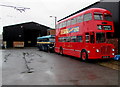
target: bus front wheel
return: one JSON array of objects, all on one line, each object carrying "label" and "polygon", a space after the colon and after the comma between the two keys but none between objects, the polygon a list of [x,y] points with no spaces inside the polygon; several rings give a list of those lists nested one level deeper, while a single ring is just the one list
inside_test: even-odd
[{"label": "bus front wheel", "polygon": [[88,54],[86,50],[82,50],[81,55],[81,57],[82,61],[86,62],[88,59]]}]

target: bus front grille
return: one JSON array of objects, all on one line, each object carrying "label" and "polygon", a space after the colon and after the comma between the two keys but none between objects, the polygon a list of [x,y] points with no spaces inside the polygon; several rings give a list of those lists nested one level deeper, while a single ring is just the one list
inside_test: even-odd
[{"label": "bus front grille", "polygon": [[109,46],[102,46],[100,52],[101,50],[101,54],[104,55],[110,55],[111,49],[111,47]]}]

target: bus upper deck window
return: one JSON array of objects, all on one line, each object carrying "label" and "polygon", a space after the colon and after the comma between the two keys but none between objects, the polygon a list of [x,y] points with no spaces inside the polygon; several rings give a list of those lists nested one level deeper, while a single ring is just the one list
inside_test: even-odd
[{"label": "bus upper deck window", "polygon": [[100,13],[94,13],[94,19],[97,20],[103,20],[103,15]]},{"label": "bus upper deck window", "polygon": [[84,14],[84,21],[88,21],[92,20],[92,14],[90,13],[86,14]]}]

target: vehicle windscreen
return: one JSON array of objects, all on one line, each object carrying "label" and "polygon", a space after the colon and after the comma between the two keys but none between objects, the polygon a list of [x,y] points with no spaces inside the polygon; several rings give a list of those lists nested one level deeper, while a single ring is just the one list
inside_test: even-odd
[{"label": "vehicle windscreen", "polygon": [[47,38],[42,38],[44,39],[39,39],[36,41],[41,42],[48,42],[50,40]]},{"label": "vehicle windscreen", "polygon": [[105,14],[104,17],[104,19],[108,21],[112,21],[112,16],[108,14]]},{"label": "vehicle windscreen", "polygon": [[94,19],[97,20],[101,20],[112,21],[112,16],[109,14],[104,14],[104,17],[102,13],[94,13]]},{"label": "vehicle windscreen", "polygon": [[49,38],[50,43],[51,42],[55,42],[55,38]]},{"label": "vehicle windscreen", "polygon": [[105,33],[96,33],[96,43],[104,43],[106,41],[105,37]]},{"label": "vehicle windscreen", "polygon": [[97,20],[103,20],[103,15],[101,14],[94,14],[94,19]]}]

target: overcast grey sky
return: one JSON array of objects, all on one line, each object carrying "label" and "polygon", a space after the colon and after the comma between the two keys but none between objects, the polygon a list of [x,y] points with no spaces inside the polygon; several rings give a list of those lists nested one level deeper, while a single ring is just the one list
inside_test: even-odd
[{"label": "overcast grey sky", "polygon": [[22,23],[29,22],[33,21],[47,26],[53,28],[54,28],[54,18],[50,18],[49,16],[56,16],[58,20],[63,18],[83,8],[100,0],[1,0],[0,3],[1,4],[5,5],[9,5],[21,7],[21,6],[23,7],[27,7],[31,9],[25,10],[27,11],[21,13],[13,8],[0,6],[0,35],[2,31],[2,27],[5,26],[17,24]]}]

